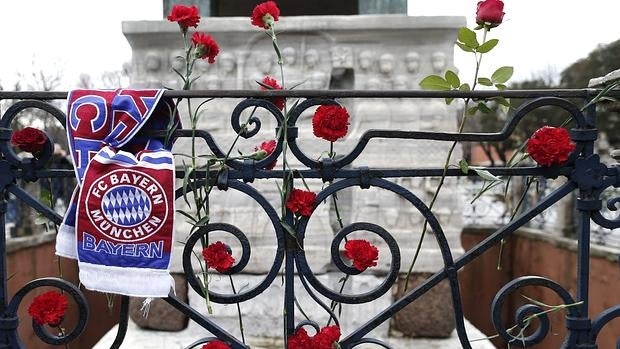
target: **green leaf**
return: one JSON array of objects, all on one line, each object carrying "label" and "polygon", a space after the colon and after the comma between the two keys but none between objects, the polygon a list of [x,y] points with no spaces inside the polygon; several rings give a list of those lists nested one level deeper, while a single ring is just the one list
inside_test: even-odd
[{"label": "green leaf", "polygon": [[437,90],[449,90],[451,89],[451,85],[442,77],[437,75],[430,75],[426,77],[418,84],[424,89]]},{"label": "green leaf", "polygon": [[489,181],[495,182],[500,181],[498,182],[503,182],[502,178],[497,177],[486,170],[480,167],[475,167],[471,166],[468,168],[474,171],[482,178]]},{"label": "green leaf", "polygon": [[495,84],[495,87],[499,90],[504,90],[508,87],[506,85],[502,84]]},{"label": "green leaf", "polygon": [[451,98],[445,98],[445,102],[448,106],[449,105],[453,102],[454,98],[450,97]]},{"label": "green leaf", "polygon": [[460,169],[463,174],[468,174],[469,166],[466,160],[465,159],[461,159],[458,164]]},{"label": "green leaf", "polygon": [[494,83],[504,84],[505,83],[510,79],[513,74],[514,70],[514,68],[510,66],[504,66],[499,68],[492,74],[491,79]]},{"label": "green leaf", "polygon": [[458,36],[457,35],[458,40],[466,45],[471,48],[474,49],[478,48],[480,46],[477,40],[476,33],[468,28],[464,27],[463,27],[459,29]]},{"label": "green leaf", "polygon": [[494,100],[497,101],[498,104],[508,107],[510,107],[510,103],[506,98],[499,96],[500,97],[495,97]]},{"label": "green leaf", "polygon": [[478,78],[477,82],[482,85],[487,86],[493,86],[493,84],[491,80],[487,78],[483,77],[479,77],[481,78]]},{"label": "green leaf", "polygon": [[291,235],[296,238],[296,232],[293,227],[292,227],[288,224],[285,222],[281,222],[282,227]]},{"label": "green leaf", "polygon": [[191,167],[188,165],[183,161],[184,173],[183,183],[182,187],[183,195],[184,200],[188,206],[188,207],[192,207],[191,206],[187,197],[187,189],[189,182],[189,177],[190,177],[193,170],[193,167],[191,171],[190,170]]},{"label": "green leaf", "polygon": [[447,70],[445,74],[445,80],[454,88],[459,88],[460,84],[460,80],[457,74],[454,72],[450,70]]},{"label": "green leaf", "polygon": [[486,53],[490,51],[498,44],[499,40],[497,39],[490,39],[490,40],[484,43],[478,47],[476,51],[480,53]]},{"label": "green leaf", "polygon": [[196,221],[196,219],[189,213],[182,210],[176,210],[177,213],[181,214],[187,218],[191,220],[191,221],[193,225]]},{"label": "green leaf", "polygon": [[467,114],[470,115],[474,115],[478,110],[478,106],[473,106],[475,107],[472,107],[467,110]]},{"label": "green leaf", "polygon": [[469,84],[467,83],[465,83],[463,84],[459,87],[460,92],[461,91],[470,91],[471,89]]},{"label": "green leaf", "polygon": [[201,227],[207,225],[209,222],[210,217],[208,216],[204,216],[206,217],[202,217],[198,222],[196,222],[195,226],[197,227]]},{"label": "green leaf", "polygon": [[468,52],[475,52],[474,49],[471,48],[464,44],[460,42],[456,42],[456,45],[460,47],[463,51]]},{"label": "green leaf", "polygon": [[475,30],[479,30],[484,28],[484,24],[480,24],[473,29]]},{"label": "green leaf", "polygon": [[483,102],[479,102],[478,105],[478,109],[482,112],[486,114],[488,114],[492,112],[492,110]]}]

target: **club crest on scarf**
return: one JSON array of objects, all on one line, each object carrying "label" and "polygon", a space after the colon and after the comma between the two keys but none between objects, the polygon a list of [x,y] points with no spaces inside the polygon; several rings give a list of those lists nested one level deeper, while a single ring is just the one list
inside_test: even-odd
[{"label": "club crest on scarf", "polygon": [[90,221],[100,233],[114,240],[121,242],[134,242],[142,240],[151,236],[159,231],[167,217],[167,199],[162,187],[157,180],[143,172],[126,169],[119,169],[95,179],[87,194],[85,199],[87,215]]}]

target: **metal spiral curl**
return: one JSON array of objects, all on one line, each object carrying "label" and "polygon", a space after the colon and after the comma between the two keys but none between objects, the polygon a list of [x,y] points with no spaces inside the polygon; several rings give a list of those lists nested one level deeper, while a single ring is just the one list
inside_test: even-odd
[{"label": "metal spiral curl", "polygon": [[[316,277],[310,268],[303,250],[295,251],[295,260],[297,268],[302,275],[312,286],[316,290],[324,296],[334,301],[351,304],[366,303],[378,298],[390,290],[397,277],[400,270],[400,251],[394,238],[383,228],[375,224],[358,222],[349,225],[341,230],[334,239],[331,246],[332,258],[340,270],[351,275],[359,274],[359,271],[347,266],[340,258],[338,248],[341,240],[347,235],[356,230],[367,230],[380,236],[388,244],[392,257],[390,268],[387,276],[379,286],[365,293],[357,295],[346,295],[335,292],[323,285]],[[427,219],[439,246],[446,266],[452,266],[453,262],[449,247],[442,229],[436,218],[424,203],[415,195],[403,187],[382,179],[372,178],[365,185],[386,189],[398,195],[410,203]],[[345,179],[337,182],[329,186],[319,193],[316,199],[317,205],[339,191],[349,187],[362,185],[363,179]],[[310,217],[303,217],[297,227],[297,238],[303,241]]]},{"label": "metal spiral curl", "polygon": [[276,120],[279,126],[284,118],[281,112],[270,100],[249,98],[239,102],[232,112],[231,119],[231,125],[235,132],[244,138],[251,138],[259,132],[262,124],[259,118],[253,115],[249,120],[248,125],[254,125],[254,128],[244,130],[244,126],[240,122],[242,112],[246,109],[252,107],[266,109]]},{"label": "metal spiral curl", "polygon": [[[550,324],[548,316],[540,305],[534,304],[526,304],[518,308],[515,315],[516,328],[523,332],[529,326],[525,321],[528,316],[537,314],[538,326],[533,333],[527,336],[522,332],[522,337],[516,337],[515,333],[510,333],[503,323],[502,318],[502,308],[505,301],[509,298],[510,294],[520,288],[528,286],[539,286],[547,288],[551,290],[559,296],[564,304],[575,304],[574,300],[567,290],[555,282],[547,278],[531,276],[517,278],[511,281],[499,290],[494,299],[491,306],[492,314],[492,322],[497,334],[507,342],[513,345],[521,347],[528,347],[542,342],[549,332]],[[578,306],[565,308],[569,316],[574,317],[579,317],[580,311]]]},{"label": "metal spiral curl", "polygon": [[[620,228],[620,214],[614,218],[610,218],[606,217],[599,211],[594,211],[592,214],[592,220],[597,224],[604,228],[613,229]],[[607,201],[606,208],[610,211],[615,212],[619,211],[620,197],[616,197]]]},{"label": "metal spiral curl", "polygon": [[[209,290],[209,294],[210,300],[216,303],[227,304],[232,304],[242,302],[255,297],[268,288],[277,275],[284,258],[284,236],[277,212],[261,194],[252,187],[246,184],[236,180],[229,180],[228,187],[239,191],[249,196],[257,202],[267,214],[274,227],[277,243],[277,248],[273,264],[270,270],[263,280],[255,287],[239,293],[231,295],[226,295]],[[239,273],[244,269],[248,262],[250,257],[250,244],[246,235],[239,229],[232,225],[224,223],[210,223],[200,228],[191,235],[186,242],[183,252],[183,269],[189,283],[194,290],[200,295],[204,297],[204,294],[194,272],[191,261],[194,247],[198,242],[202,236],[206,236],[213,231],[223,231],[231,234],[237,238],[242,247],[242,257],[226,274],[230,275]]]},{"label": "metal spiral curl", "polygon": [[[78,320],[76,326],[70,331],[64,335],[58,336],[50,334],[44,327],[38,324],[33,319],[32,324],[34,332],[43,342],[53,345],[62,345],[70,342],[82,333],[86,325],[88,317],[88,308],[86,299],[82,292],[74,285],[62,279],[56,278],[42,278],[31,281],[18,290],[13,297],[7,307],[4,316],[9,318],[16,317],[17,311],[25,295],[34,290],[41,287],[52,287],[60,289],[73,298],[77,306],[78,316]],[[17,330],[10,333],[10,339],[12,347],[18,347],[19,340]]]}]

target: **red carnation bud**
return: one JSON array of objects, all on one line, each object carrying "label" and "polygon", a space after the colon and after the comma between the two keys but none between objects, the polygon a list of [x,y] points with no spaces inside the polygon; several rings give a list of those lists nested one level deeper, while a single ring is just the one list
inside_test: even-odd
[{"label": "red carnation bud", "polygon": [[318,137],[333,142],[345,136],[348,132],[349,120],[349,115],[346,108],[336,105],[320,105],[317,109],[312,119],[313,134]]},{"label": "red carnation bud", "polygon": [[210,35],[199,32],[197,32],[192,35],[192,42],[195,47],[195,54],[197,58],[207,59],[209,63],[213,64],[215,62],[215,58],[219,53],[219,47],[216,41]]},{"label": "red carnation bud", "polygon": [[[255,148],[256,154],[254,158],[257,160],[261,160],[273,153],[278,143],[274,140],[268,140],[270,141],[265,141]],[[265,169],[270,170],[274,168],[277,162],[278,161],[273,161],[273,162],[266,166]]]},{"label": "red carnation bud", "polygon": [[549,166],[562,164],[567,161],[570,154],[575,150],[576,146],[571,140],[569,132],[566,129],[547,126],[544,126],[536,131],[527,142],[527,151],[531,158],[540,166]]},{"label": "red carnation bud", "polygon": [[348,240],[345,244],[345,257],[351,260],[355,268],[360,271],[363,271],[369,267],[377,266],[378,253],[378,249],[376,247],[366,240],[361,239],[359,240]]},{"label": "red carnation bud", "polygon": [[167,17],[168,20],[172,22],[178,22],[180,27],[183,32],[187,31],[188,27],[197,27],[200,20],[199,9],[195,6],[187,6],[178,4],[173,6],[170,13]]},{"label": "red carnation bud", "polygon": [[29,314],[37,324],[42,325],[47,324],[54,327],[59,325],[62,321],[64,314],[68,307],[68,302],[65,296],[59,292],[54,291],[50,291],[35,297],[27,310]]},{"label": "red carnation bud", "polygon": [[311,216],[313,206],[314,206],[316,199],[316,194],[312,192],[298,189],[293,189],[286,203],[286,207],[294,213],[307,217]]},{"label": "red carnation bud", "polygon": [[230,250],[229,246],[220,241],[211,244],[207,247],[203,249],[202,253],[203,257],[207,264],[207,268],[211,268],[221,273],[227,272],[233,265],[235,261],[234,257],[232,257],[232,253]]},{"label": "red carnation bud", "polygon": [[268,29],[273,26],[273,24],[279,20],[280,11],[277,5],[274,1],[269,1],[256,5],[252,13],[251,20],[251,24],[265,29]]}]

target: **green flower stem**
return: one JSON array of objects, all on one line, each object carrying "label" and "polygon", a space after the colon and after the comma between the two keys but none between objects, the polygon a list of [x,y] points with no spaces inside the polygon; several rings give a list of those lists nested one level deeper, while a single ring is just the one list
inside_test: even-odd
[{"label": "green flower stem", "polygon": [[[444,163],[442,175],[439,183],[435,191],[432,199],[429,205],[429,210],[432,210],[445,180],[453,152],[459,142],[455,140],[452,144],[448,152],[448,154]],[[413,268],[419,256],[424,238],[428,227],[428,221],[426,218],[424,221],[422,232],[412,261],[410,265],[406,276],[404,288],[405,292],[408,290],[409,278],[413,270]],[[474,53],[476,60],[476,69],[474,75],[474,79],[471,90],[473,91],[476,87],[483,54]],[[465,99],[465,103],[460,124],[458,130],[459,134],[463,132],[464,126],[467,118],[468,106],[471,98]],[[486,41],[486,37],[489,29],[486,25],[483,32],[483,45]]]},{"label": "green flower stem", "polygon": [[[340,229],[344,229],[344,225],[340,213],[337,202],[337,197],[335,192],[332,196],[332,200],[337,219]],[[334,142],[330,142],[330,147],[328,155],[330,159],[335,159]],[[338,294],[342,294],[343,291],[348,280],[350,275],[348,273],[344,278]],[[333,314],[335,308],[341,304],[332,300],[330,306],[331,310]],[[330,325],[332,318],[330,315],[326,326]],[[330,181],[329,184],[332,185],[334,181]],[[344,240],[346,243],[347,239],[345,236]],[[339,311],[339,316],[341,314]]]},{"label": "green flower stem", "polygon": [[[512,221],[515,217],[524,201],[531,186],[534,181],[532,177],[528,176],[526,182],[526,187],[518,202],[516,206],[513,210],[509,221]],[[504,246],[506,242],[505,239],[500,239],[500,246],[497,265],[497,269],[498,271],[502,270],[502,259]]]},{"label": "green flower stem", "polygon": [[[286,202],[288,194],[287,176],[288,176],[287,172],[288,165],[286,156],[288,148],[288,109],[285,101],[284,106],[284,118],[282,122],[282,135],[283,143],[282,154],[283,158],[282,162],[283,178],[283,183],[281,201],[281,216],[283,220],[286,215]],[[283,62],[277,40],[277,36],[275,32],[275,24],[271,23],[269,27],[269,31],[278,60],[277,62],[279,66],[282,87],[284,90],[285,82],[283,64]]]},{"label": "green flower stem", "polygon": [[[242,339],[242,341],[245,345],[245,340],[243,323],[241,309],[240,310],[240,305],[238,302],[236,303],[238,316],[240,330]],[[232,275],[228,275],[233,293],[236,295],[237,293],[233,280]]]}]

